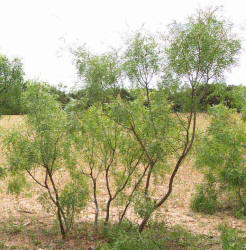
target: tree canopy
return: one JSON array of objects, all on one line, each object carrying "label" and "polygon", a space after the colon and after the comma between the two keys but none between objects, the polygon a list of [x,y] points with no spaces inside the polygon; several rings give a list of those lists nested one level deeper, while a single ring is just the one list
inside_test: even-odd
[{"label": "tree canopy", "polygon": [[0,112],[4,114],[17,114],[22,113],[22,109],[20,103],[20,97],[25,88],[24,73],[22,64],[20,60],[16,58],[12,60],[12,61],[5,56],[4,55],[0,55]]}]

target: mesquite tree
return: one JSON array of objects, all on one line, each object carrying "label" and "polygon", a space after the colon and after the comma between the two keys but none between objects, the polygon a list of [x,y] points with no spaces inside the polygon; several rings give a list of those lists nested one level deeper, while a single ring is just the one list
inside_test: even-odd
[{"label": "mesquite tree", "polygon": [[[110,208],[112,202],[117,202],[121,205],[120,209],[119,220],[120,224],[125,217],[129,208],[133,207],[138,215],[143,218],[152,211],[154,202],[151,198],[154,192],[150,187],[154,177],[155,184],[160,183],[168,169],[168,164],[167,160],[168,156],[175,154],[180,145],[178,139],[183,130],[182,126],[180,126],[176,117],[172,119],[172,114],[170,106],[167,101],[162,91],[149,92],[150,83],[151,79],[157,77],[155,73],[160,69],[160,58],[158,45],[151,36],[147,40],[139,34],[137,34],[138,42],[135,41],[135,47],[125,55],[122,68],[131,75],[131,80],[145,79],[139,82],[144,89],[144,91],[140,88],[136,93],[135,101],[128,101],[120,97],[115,97],[115,95],[107,95],[107,104],[102,102],[101,98],[90,107],[84,107],[80,114],[76,113],[81,133],[75,133],[76,145],[81,154],[83,161],[87,163],[88,170],[81,172],[92,180],[92,199],[95,205],[95,224],[97,224],[99,210],[106,210],[105,223],[109,222]],[[112,72],[118,72],[121,70],[112,70],[112,67],[105,67],[105,65],[117,65],[110,62],[111,57],[106,61],[105,55],[101,56],[85,56],[84,52],[79,58],[78,62],[88,66],[78,67],[80,74],[88,84],[86,90],[89,91],[89,96],[93,93],[92,82],[94,86],[97,85],[104,90],[111,86],[118,87],[117,77],[112,77]],[[130,55],[136,54],[136,50],[141,53],[141,62],[145,63],[144,67],[144,76],[134,77],[134,71],[130,63],[135,66],[135,62],[130,61],[126,59]],[[105,189],[109,198],[105,204],[99,204],[97,196],[98,176],[100,175],[105,177]],[[150,68],[151,70],[151,75],[145,74]],[[151,57],[144,61],[149,52]],[[99,74],[92,74],[98,68]],[[115,79],[116,82],[108,81],[108,79]],[[146,51],[143,51],[143,45]]]},{"label": "mesquite tree", "polygon": [[[88,147],[86,152],[81,148],[89,167],[85,175],[90,176],[95,191],[95,182],[99,173],[104,172],[106,189],[108,193],[108,197],[105,222],[108,222],[110,205],[115,198],[115,193],[123,201],[119,221],[123,220],[127,211],[131,206],[142,219],[138,231],[142,231],[152,214],[166,202],[172,192],[175,177],[180,167],[191,150],[194,142],[196,130],[197,97],[196,90],[202,84],[206,85],[223,77],[223,72],[234,64],[240,48],[240,43],[231,32],[231,26],[224,21],[217,18],[214,12],[209,11],[205,12],[200,11],[183,25],[175,23],[171,26],[164,50],[153,36],[138,33],[128,40],[124,54],[119,58],[117,53],[111,53],[100,56],[93,55],[80,49],[75,53],[78,71],[80,76],[87,84],[87,97],[94,98],[94,102],[87,106],[83,106],[81,124],[85,129],[84,134],[89,136],[86,142]],[[166,82],[184,85],[188,84],[191,90],[188,97],[187,104],[189,112],[185,114],[173,112],[162,88],[154,89],[160,81]],[[121,76],[126,76],[128,81],[135,87],[133,100],[129,101],[122,99],[115,90],[120,87]],[[170,171],[167,190],[156,196],[155,192],[164,182],[165,174]],[[96,209],[98,209],[94,191],[94,201]],[[124,152],[128,152],[129,162]],[[93,135],[93,129],[99,136]],[[126,166],[131,161],[131,167]],[[124,170],[122,175],[121,167]]]},{"label": "mesquite tree", "polygon": [[9,185],[10,191],[20,190],[17,185],[22,185],[26,175],[27,175],[38,185],[45,191],[40,197],[43,206],[46,202],[49,209],[53,207],[58,220],[62,236],[65,237],[72,226],[75,214],[80,212],[82,208],[86,205],[87,190],[85,182],[78,176],[71,171],[71,175],[65,185],[59,184],[59,173],[68,167],[71,168],[70,164],[74,162],[71,148],[72,144],[67,132],[70,128],[70,123],[61,107],[47,91],[40,84],[34,84],[28,88],[22,99],[27,112],[25,119],[25,125],[7,133],[4,137],[4,144],[6,148],[6,153],[8,157],[8,167],[7,169],[13,178]]},{"label": "mesquite tree", "polygon": [[[80,49],[75,54],[77,58],[77,63],[79,74],[86,83],[86,94],[83,101],[88,103],[88,99],[94,98],[94,102],[89,102],[91,106],[82,106],[83,108],[75,113],[73,119],[76,124],[77,130],[73,135],[76,148],[88,169],[81,169],[82,165],[77,165],[77,171],[90,179],[91,183],[91,199],[95,206],[95,225],[97,225],[99,215],[101,211],[105,211],[105,216],[104,223],[107,224],[110,219],[110,214],[112,203],[119,202],[126,199],[124,195],[131,182],[136,178],[141,160],[143,154],[139,150],[138,146],[127,133],[122,133],[121,125],[109,117],[108,110],[111,109],[109,102],[116,102],[119,85],[119,79],[121,71],[118,64],[118,59],[115,53],[111,53],[103,55],[93,55]],[[104,179],[104,188],[108,197],[105,203],[99,202],[98,195],[99,176]],[[99,98],[95,101],[95,96]],[[101,91],[98,94],[98,88]],[[120,218],[123,219],[124,215]]]},{"label": "mesquite tree", "polygon": [[[167,57],[169,72],[172,72],[174,78],[178,78],[181,83],[189,84],[191,89],[189,105],[190,106],[187,118],[176,113],[176,116],[179,121],[180,126],[184,129],[179,138],[175,137],[171,140],[171,145],[175,140],[179,141],[180,149],[175,150],[176,162],[172,169],[168,184],[168,189],[159,197],[153,201],[152,209],[143,219],[139,228],[141,233],[151,215],[157,209],[166,201],[171,194],[175,177],[181,165],[192,147],[195,138],[196,126],[196,104],[197,102],[195,93],[198,86],[202,84],[207,84],[223,76],[223,72],[235,63],[237,55],[240,49],[240,42],[235,38],[231,32],[231,26],[227,24],[224,20],[220,20],[216,17],[215,13],[210,11],[206,12],[200,11],[195,17],[189,18],[187,23],[183,24],[174,23],[171,27],[165,52]],[[153,114],[151,100],[149,97],[149,88],[148,79],[151,79],[153,73],[157,72],[158,66],[156,58],[158,56],[153,56],[155,48],[147,39],[146,42],[137,42],[139,37],[138,34],[127,49],[125,65],[128,65],[126,72],[131,80],[133,73],[138,83],[144,86],[146,92],[147,102],[146,110],[149,114],[149,120],[146,120],[154,130],[161,124],[153,122]],[[156,158],[151,157],[147,148],[141,137],[143,137],[147,131],[138,131],[131,122],[129,128],[141,146],[144,153],[148,159],[151,166],[148,177],[154,169]],[[159,138],[154,131],[155,140]],[[168,137],[162,139],[168,142]]]},{"label": "mesquite tree", "polygon": [[[104,223],[107,224],[110,219],[112,203],[119,202],[123,199],[124,200],[123,194],[131,184],[133,179],[135,179],[138,172],[138,168],[140,164],[142,156],[137,144],[130,138],[128,133],[122,133],[122,129],[120,125],[108,117],[104,115],[101,108],[93,106],[82,113],[78,120],[81,125],[78,127],[80,133],[76,132],[73,136],[76,144],[76,148],[80,155],[83,163],[81,165],[77,165],[77,171],[88,177],[92,185],[90,187],[91,199],[95,207],[95,225],[97,226],[98,219],[100,214],[105,211]],[[103,181],[103,190],[105,195],[105,202],[100,201],[99,187],[101,187]]]}]

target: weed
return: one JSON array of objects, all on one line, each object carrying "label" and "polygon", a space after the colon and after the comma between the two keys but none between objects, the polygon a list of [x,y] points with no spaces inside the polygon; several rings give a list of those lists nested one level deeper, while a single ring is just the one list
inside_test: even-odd
[{"label": "weed", "polygon": [[193,197],[190,204],[191,209],[196,212],[199,212],[207,214],[211,214],[215,213],[218,208],[217,195],[217,191],[212,187],[206,184],[203,184],[197,187],[197,191]]},{"label": "weed", "polygon": [[39,246],[43,243],[39,240],[33,240],[32,242],[35,246]]},{"label": "weed", "polygon": [[221,233],[221,239],[222,249],[227,250],[241,250],[246,249],[246,242],[244,238],[243,237],[243,231],[237,230],[232,228],[226,224],[221,224],[219,227],[219,229]]},{"label": "weed", "polygon": [[5,245],[1,240],[0,243],[0,249],[5,249]]},{"label": "weed", "polygon": [[208,239],[201,235],[196,236],[192,234],[185,229],[179,226],[177,226],[171,229],[167,229],[164,223],[159,224],[155,223],[151,225],[144,231],[140,234],[136,226],[133,226],[125,223],[120,226],[114,225],[106,231],[106,236],[109,241],[100,248],[104,250],[109,249],[166,249],[195,249],[203,247],[208,243],[209,243]]}]

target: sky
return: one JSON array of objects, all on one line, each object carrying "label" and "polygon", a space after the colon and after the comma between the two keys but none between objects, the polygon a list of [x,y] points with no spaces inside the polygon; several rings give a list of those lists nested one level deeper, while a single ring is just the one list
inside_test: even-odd
[{"label": "sky", "polygon": [[234,25],[234,30],[242,41],[243,48],[238,65],[225,75],[227,84],[241,84],[246,85],[246,48],[245,44],[246,38],[246,2],[243,0],[20,0],[0,0],[0,22],[1,26],[0,33],[0,53],[11,58],[17,57],[21,59],[26,74],[25,78],[41,81],[45,81],[53,85],[64,84],[71,88],[78,82],[76,75],[76,71],[71,54],[68,48],[75,48],[86,43],[88,49],[98,53],[105,52],[112,47],[119,48],[124,37],[129,31],[133,31],[143,26],[151,32],[161,31],[165,31],[168,24],[175,20],[182,22],[200,8],[223,6],[222,10],[223,16],[230,20]]}]

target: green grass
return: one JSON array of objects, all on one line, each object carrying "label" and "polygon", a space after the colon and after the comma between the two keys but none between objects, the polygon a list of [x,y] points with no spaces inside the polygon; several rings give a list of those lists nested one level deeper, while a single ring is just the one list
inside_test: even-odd
[{"label": "green grass", "polygon": [[136,226],[131,226],[128,224],[124,224],[120,226],[113,225],[105,231],[105,236],[109,242],[103,245],[98,249],[106,250],[111,249],[118,250],[125,250],[129,249],[136,250],[140,249],[144,250],[173,249],[210,249],[206,247],[208,247],[217,245],[219,243],[203,235],[195,235],[189,232],[185,229],[179,226],[171,228],[167,228],[164,223],[160,224],[154,223],[149,225],[147,229],[140,234]]},{"label": "green grass", "polygon": [[219,227],[219,229],[221,233],[221,241],[222,249],[225,250],[242,250],[246,249],[246,241],[244,235],[246,234],[243,231],[234,229],[229,226],[225,224],[221,224]]}]

